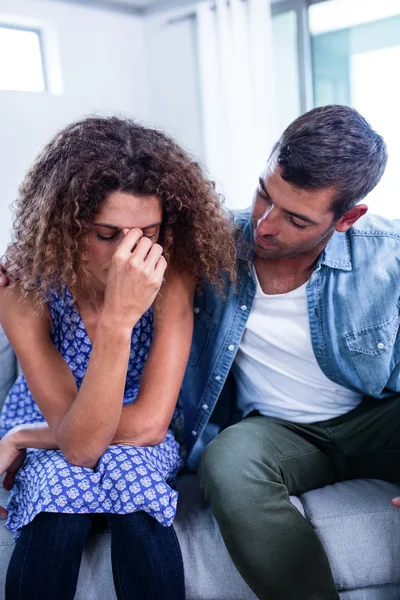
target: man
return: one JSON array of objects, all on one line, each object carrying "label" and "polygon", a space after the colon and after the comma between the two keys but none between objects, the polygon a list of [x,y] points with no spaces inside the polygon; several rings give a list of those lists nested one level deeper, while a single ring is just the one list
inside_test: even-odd
[{"label": "man", "polygon": [[[400,398],[400,342],[398,338],[400,282],[400,225],[382,218],[366,216],[368,206],[358,203],[378,184],[388,160],[384,141],[355,110],[344,106],[326,106],[309,112],[291,123],[275,146],[257,187],[251,212],[238,215],[238,281],[235,289],[227,286],[225,299],[218,296],[207,283],[196,301],[193,345],[182,391],[188,435],[189,465],[195,469],[202,453],[200,469],[201,485],[216,517],[226,545],[239,572],[261,600],[335,600],[339,598],[325,553],[315,532],[288,499],[290,494],[297,495],[341,480],[368,477],[400,482]],[[235,416],[228,414],[228,401],[234,397],[244,419],[214,435]]]}]

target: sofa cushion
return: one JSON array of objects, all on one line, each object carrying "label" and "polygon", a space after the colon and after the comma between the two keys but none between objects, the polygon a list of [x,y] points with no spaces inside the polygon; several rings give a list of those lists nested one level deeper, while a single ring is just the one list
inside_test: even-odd
[{"label": "sofa cushion", "polygon": [[[306,515],[320,537],[329,557],[342,600],[398,600],[400,596],[400,569],[398,557],[400,526],[400,511],[390,506],[391,497],[399,494],[400,486],[375,480],[359,480],[340,483],[304,494],[301,499]],[[183,475],[178,478],[179,501],[175,527],[181,546],[184,560],[187,595],[187,600],[254,600],[255,596],[241,578],[231,562],[210,509],[204,500],[195,475]],[[110,536],[108,531],[102,529],[89,536],[80,571],[76,600],[115,600],[110,559]],[[13,546],[12,534],[0,525],[0,600],[4,600],[3,593],[6,570]],[[0,503],[4,505],[6,501],[6,493],[0,489]]]},{"label": "sofa cushion", "polygon": [[14,381],[17,375],[17,361],[13,350],[9,344],[3,330],[0,325],[0,411],[8,392]]},{"label": "sofa cushion", "polygon": [[400,495],[400,485],[376,480],[354,480],[339,483],[309,492],[301,496],[306,516],[318,535],[326,551],[338,589],[345,590],[369,586],[386,586],[393,583],[397,584],[397,598],[400,598],[400,510],[391,505],[391,498]]},{"label": "sofa cushion", "polygon": [[[13,542],[13,535],[4,527],[5,521],[1,516],[0,519],[0,600],[4,600],[4,584],[8,565],[14,545]],[[3,488],[0,480],[0,506],[6,506],[8,493]]]},{"label": "sofa cushion", "polygon": [[340,600],[399,600],[400,596],[400,588],[399,583],[396,584],[380,585],[346,591],[340,593]]}]

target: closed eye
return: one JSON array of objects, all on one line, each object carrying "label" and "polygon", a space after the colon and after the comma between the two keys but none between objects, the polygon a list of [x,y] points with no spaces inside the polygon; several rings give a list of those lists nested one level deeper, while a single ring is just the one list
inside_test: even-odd
[{"label": "closed eye", "polygon": [[121,232],[117,232],[111,236],[104,236],[96,232],[97,238],[102,241],[109,242],[115,241],[120,236]]},{"label": "closed eye", "polygon": [[295,227],[301,229],[305,229],[306,227],[306,225],[301,225],[297,223],[294,219],[292,215],[288,215],[289,222]]},{"label": "closed eye", "polygon": [[260,200],[266,206],[272,206],[273,204],[272,200],[271,199],[263,190],[259,189],[257,189],[256,194],[257,196]]},{"label": "closed eye", "polygon": [[148,229],[150,230],[143,229],[143,235],[152,241],[156,239],[157,238],[159,234],[160,228],[158,225],[155,229],[153,228]]},{"label": "closed eye", "polygon": [[256,194],[257,192],[257,196],[258,196],[265,201],[269,201],[270,199],[261,188],[258,188]]}]

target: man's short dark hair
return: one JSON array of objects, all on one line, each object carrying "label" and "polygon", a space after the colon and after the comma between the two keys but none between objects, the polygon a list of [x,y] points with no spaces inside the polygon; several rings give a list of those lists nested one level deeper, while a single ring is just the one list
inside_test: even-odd
[{"label": "man's short dark hair", "polygon": [[335,217],[339,218],[366,196],[380,181],[387,163],[387,152],[384,140],[355,109],[341,105],[329,105],[314,109],[302,115],[289,125],[275,146],[272,154],[281,168],[281,175],[284,180],[301,189],[318,190],[330,187],[337,189],[337,193],[333,206]]}]

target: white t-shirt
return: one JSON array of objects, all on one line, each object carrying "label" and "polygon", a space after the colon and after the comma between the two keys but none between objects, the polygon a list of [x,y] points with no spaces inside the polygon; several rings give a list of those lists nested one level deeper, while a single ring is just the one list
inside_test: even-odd
[{"label": "white t-shirt", "polygon": [[261,414],[280,418],[289,421],[303,423],[310,423],[329,419],[348,412],[360,403],[362,396],[333,382],[326,377],[318,365],[312,348],[308,317],[306,290],[307,282],[300,287],[286,294],[264,295],[256,276],[257,286],[255,300],[233,366],[233,373],[237,382],[238,403],[245,415],[254,410],[258,410]]}]

